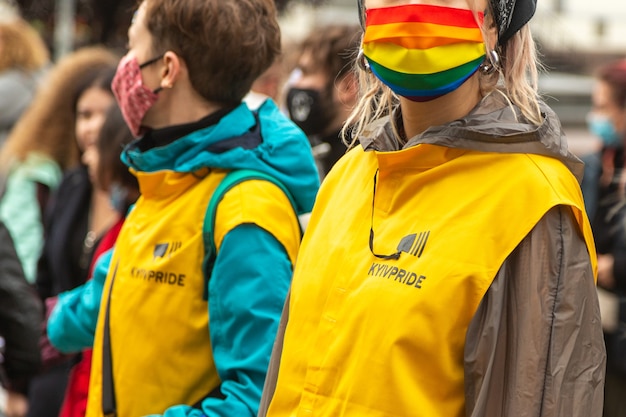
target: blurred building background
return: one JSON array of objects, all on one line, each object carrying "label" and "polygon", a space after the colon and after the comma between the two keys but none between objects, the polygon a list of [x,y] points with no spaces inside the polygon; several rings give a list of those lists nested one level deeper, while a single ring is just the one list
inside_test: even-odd
[{"label": "blurred building background", "polygon": [[626,16],[626,2],[619,0],[543,0],[538,2],[538,11],[532,22],[532,28],[540,48],[547,71],[542,75],[540,86],[548,103],[555,109],[560,116],[571,142],[584,145],[592,143],[586,128],[585,118],[590,106],[590,92],[593,84],[592,75],[596,68],[610,61],[626,58],[626,27],[623,23]]}]

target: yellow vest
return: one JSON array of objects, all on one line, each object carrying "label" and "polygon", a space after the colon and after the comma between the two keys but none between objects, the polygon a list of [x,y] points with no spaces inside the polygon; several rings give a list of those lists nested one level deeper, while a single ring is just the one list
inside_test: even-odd
[{"label": "yellow vest", "polygon": [[[212,358],[208,324],[208,306],[203,297],[206,282],[202,273],[202,264],[205,253],[202,232],[202,227],[208,202],[226,172],[217,170],[207,175],[195,175],[165,171],[151,173],[137,173],[142,195],[125,222],[118,238],[105,284],[95,337],[87,412],[88,417],[102,417],[102,356],[103,318],[106,308],[113,271],[117,269],[111,296],[110,317],[110,334],[118,417],[137,417],[152,414],[161,414],[170,406],[181,404],[193,405],[215,389],[221,382]],[[218,251],[225,234],[240,223],[254,223],[273,234],[284,246],[293,263],[301,240],[298,220],[287,197],[277,186],[266,181],[250,180],[239,184],[226,194],[218,207],[214,235]]]},{"label": "yellow vest", "polygon": [[[592,266],[595,272],[595,250],[578,183],[566,167],[554,158],[526,154],[498,154],[447,148],[434,145],[420,145],[403,151],[380,153],[355,149],[338,166],[322,186],[301,248],[293,278],[289,317],[275,392],[267,415],[273,417],[300,416],[371,416],[460,417],[465,415],[464,384],[464,347],[467,328],[478,306],[503,262],[550,208],[559,205],[569,206],[589,249]],[[370,227],[374,230],[373,249],[375,254],[389,255],[400,251],[399,260],[374,257],[369,249]],[[378,171],[376,191],[373,202],[374,176]]]}]

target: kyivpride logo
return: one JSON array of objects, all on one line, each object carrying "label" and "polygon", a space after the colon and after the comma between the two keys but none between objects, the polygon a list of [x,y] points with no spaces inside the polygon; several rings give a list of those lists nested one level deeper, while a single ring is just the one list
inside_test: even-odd
[{"label": "kyivpride logo", "polygon": [[182,247],[182,242],[176,241],[172,241],[174,242],[160,243],[156,244],[154,248],[153,255],[153,261],[159,258],[163,258],[166,256],[171,259],[172,254],[176,251]]},{"label": "kyivpride logo", "polygon": [[431,231],[426,231],[418,234],[416,233],[403,237],[397,247],[397,252],[404,252],[419,258],[423,253]]}]

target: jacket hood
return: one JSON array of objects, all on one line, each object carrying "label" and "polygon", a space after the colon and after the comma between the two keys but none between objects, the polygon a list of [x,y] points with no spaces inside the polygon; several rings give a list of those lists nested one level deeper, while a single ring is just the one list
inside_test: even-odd
[{"label": "jacket hood", "polygon": [[[372,123],[358,139],[365,150],[390,151],[411,147],[421,143],[434,144],[452,148],[458,148],[488,152],[511,153],[527,153],[554,157],[562,161],[580,182],[582,178],[584,166],[581,160],[569,151],[566,138],[557,115],[544,103],[540,101],[540,108],[543,119],[542,124],[538,126],[527,120],[518,108],[510,104],[502,94],[494,92],[485,97],[467,116],[444,125],[431,127],[422,133],[409,139],[405,145],[399,144],[393,131],[391,117],[386,117]],[[398,108],[393,116],[397,125],[401,125],[401,115]]]},{"label": "jacket hood", "polygon": [[268,174],[280,181],[290,192],[296,204],[298,213],[310,212],[319,186],[319,178],[308,140],[302,131],[286,117],[279,110],[271,100],[267,100],[254,113],[243,103],[226,115],[216,124],[192,133],[164,146],[141,151],[135,142],[128,145],[122,154],[122,160],[131,168],[140,172],[151,172],[165,170],[187,173],[194,172],[206,167],[229,170],[240,169],[252,169]]}]

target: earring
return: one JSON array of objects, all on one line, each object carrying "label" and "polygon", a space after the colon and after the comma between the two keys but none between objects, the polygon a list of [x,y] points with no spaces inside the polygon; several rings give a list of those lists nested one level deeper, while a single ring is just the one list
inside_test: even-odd
[{"label": "earring", "polygon": [[371,68],[364,55],[363,49],[361,48],[358,53],[356,60],[358,67],[362,70],[367,72],[371,72]]},{"label": "earring", "polygon": [[485,61],[481,64],[480,68],[481,72],[485,75],[490,75],[494,73],[500,69],[500,64],[498,53],[494,50],[490,50],[487,54]]}]

